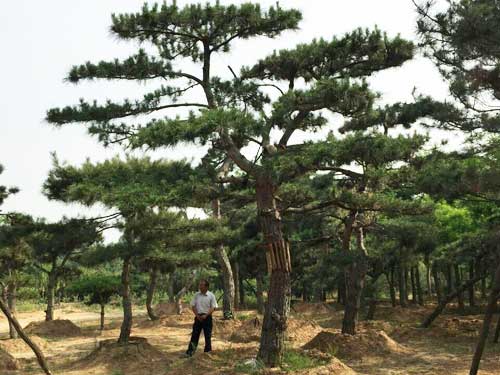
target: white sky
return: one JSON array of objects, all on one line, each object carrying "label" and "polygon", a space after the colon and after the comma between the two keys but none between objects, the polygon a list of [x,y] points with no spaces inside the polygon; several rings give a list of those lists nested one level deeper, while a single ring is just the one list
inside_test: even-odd
[{"label": "white sky", "polygon": [[[0,43],[3,52],[0,61],[0,162],[6,169],[0,177],[0,185],[17,186],[22,191],[8,199],[1,208],[5,211],[19,211],[56,221],[63,215],[72,216],[96,213],[100,210],[88,210],[76,205],[68,205],[48,201],[41,193],[41,186],[51,166],[50,152],[55,151],[61,160],[80,165],[87,157],[94,161],[101,161],[120,152],[119,147],[106,149],[86,133],[84,126],[78,125],[56,129],[44,122],[46,110],[53,107],[76,104],[79,98],[103,100],[108,98],[119,101],[124,98],[140,98],[143,93],[152,89],[132,83],[83,83],[76,86],[63,82],[71,66],[90,61],[94,62],[128,57],[136,52],[137,45],[115,40],[109,33],[111,13],[137,12],[144,1],[128,0],[56,0],[44,1],[17,0],[3,2],[0,14]],[[405,38],[415,40],[416,14],[411,0],[308,0],[280,0],[280,6],[298,8],[304,13],[299,31],[286,34],[274,40],[261,38],[236,44],[231,55],[227,55],[216,61],[228,75],[226,66],[231,65],[237,72],[242,65],[252,64],[257,58],[264,57],[275,49],[290,48],[299,43],[322,37],[328,39],[335,35],[339,36],[358,27],[378,27],[392,36],[399,34]],[[446,96],[446,86],[431,62],[419,57],[400,68],[381,73],[371,80],[372,87],[382,93],[386,102],[411,101],[411,92],[415,86],[418,92],[442,99]],[[175,150],[163,150],[161,155],[168,158],[196,158],[201,152],[191,147],[183,147]],[[275,0],[259,1],[263,9],[275,4]],[[220,2],[224,4],[244,2],[237,0]],[[179,7],[191,2],[178,0]]]}]

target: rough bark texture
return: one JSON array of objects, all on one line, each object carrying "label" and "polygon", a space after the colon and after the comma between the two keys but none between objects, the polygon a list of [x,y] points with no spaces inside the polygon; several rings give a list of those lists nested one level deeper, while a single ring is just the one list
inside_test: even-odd
[{"label": "rough bark texture", "polygon": [[154,308],[153,310],[152,304],[157,283],[159,272],[157,268],[154,267],[150,269],[150,278],[148,287],[147,292],[146,305],[148,317],[149,317],[152,321],[160,319],[159,318],[154,312]]},{"label": "rough bark texture", "polygon": [[[230,261],[224,246],[221,244],[216,246],[215,250],[218,262],[221,270],[223,281],[223,313],[224,319],[234,319],[234,308],[235,290],[234,279]],[[220,220],[222,216],[220,208],[220,201],[216,198],[212,203],[213,215],[216,219]]]},{"label": "rough bark texture", "polygon": [[118,343],[121,344],[127,344],[129,340],[131,332],[133,314],[132,316],[132,307],[131,294],[130,279],[131,259],[132,258],[128,257],[124,259],[123,264],[121,277],[122,297],[122,305],[124,317],[122,323],[119,336]]},{"label": "rough bark texture", "polygon": [[280,214],[276,206],[274,195],[274,187],[268,178],[257,178],[256,188],[258,209],[261,229],[267,250],[266,255],[268,267],[271,271],[268,299],[263,321],[259,351],[257,357],[267,366],[275,367],[282,362],[285,346],[285,337],[288,317],[290,309],[291,291],[291,280],[290,275],[291,263],[288,243],[283,236]]},{"label": "rough bark texture", "polygon": [[45,357],[38,346],[28,337],[17,320],[11,313],[8,307],[2,299],[0,299],[0,308],[8,320],[13,326],[17,332],[20,338],[31,348],[34,353],[41,368],[46,375],[52,375],[51,371],[50,371],[46,361]]},{"label": "rough bark texture", "polygon": [[449,294],[444,298],[442,300],[436,307],[432,313],[425,319],[421,326],[423,328],[428,328],[432,323],[440,314],[444,309],[449,302],[456,298],[459,293],[464,291],[468,289],[470,285],[475,283],[481,280],[484,276],[479,276],[472,280],[468,280],[467,282],[463,284],[456,290]]},{"label": "rough bark texture", "polygon": [[[16,308],[17,294],[17,284],[14,278],[13,280],[9,281],[7,288],[7,299],[8,307],[12,316],[16,317],[16,312],[17,312]],[[9,321],[9,338],[14,339],[18,338],[18,334],[14,326],[10,320]]]},{"label": "rough bark texture", "polygon": [[57,276],[56,271],[54,266],[48,276],[47,293],[47,302],[46,315],[45,319],[46,321],[50,321],[54,320],[54,308],[55,290],[57,282]]},{"label": "rough bark texture", "polygon": [[256,294],[257,306],[257,310],[259,314],[264,314],[265,310],[265,306],[263,292],[264,285],[263,276],[262,272],[258,272],[256,276]]},{"label": "rough bark texture", "polygon": [[496,269],[494,278],[492,284],[488,303],[485,314],[484,319],[479,338],[473,358],[470,371],[470,375],[476,375],[479,369],[479,365],[487,338],[488,337],[489,329],[494,313],[496,309],[497,302],[500,292],[500,262]]}]

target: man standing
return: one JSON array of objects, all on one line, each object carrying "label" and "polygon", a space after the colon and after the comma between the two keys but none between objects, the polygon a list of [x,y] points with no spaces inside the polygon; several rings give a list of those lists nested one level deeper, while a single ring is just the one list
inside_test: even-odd
[{"label": "man standing", "polygon": [[211,336],[213,323],[212,322],[212,313],[218,306],[214,294],[208,291],[209,283],[207,280],[201,280],[199,284],[199,291],[194,296],[191,302],[192,310],[195,316],[191,338],[186,354],[188,356],[192,356],[196,350],[201,332],[203,329],[205,340],[205,345],[204,352],[209,352],[212,350],[211,345]]}]

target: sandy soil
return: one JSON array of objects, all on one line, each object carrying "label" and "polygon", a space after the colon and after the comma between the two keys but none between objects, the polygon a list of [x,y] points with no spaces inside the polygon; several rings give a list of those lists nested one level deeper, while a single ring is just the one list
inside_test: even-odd
[{"label": "sandy soil", "polygon": [[[178,375],[200,374],[209,375],[247,374],[236,366],[255,357],[259,343],[254,339],[230,341],[236,331],[240,335],[247,330],[253,335],[251,319],[257,315],[252,310],[239,313],[246,319],[230,324],[220,323],[214,334],[214,351],[210,354],[205,354],[200,351],[191,359],[180,358],[189,340],[192,318],[189,314],[166,317],[151,323],[140,309],[134,321],[133,336],[147,338],[148,347],[140,349],[146,353],[146,361],[126,354],[111,354],[97,360],[86,358],[90,353],[98,348],[102,341],[116,339],[119,333],[120,317],[119,312],[110,313],[104,332],[98,332],[98,314],[80,311],[69,309],[59,317],[74,321],[82,330],[82,336],[65,338],[39,338],[55,375]],[[381,375],[421,375],[426,374],[467,375],[481,319],[479,315],[462,316],[444,315],[437,319],[432,329],[423,330],[416,328],[423,317],[432,307],[391,310],[388,306],[381,306],[376,315],[377,320],[370,322],[361,322],[360,329],[368,340],[372,337],[382,337],[385,341],[389,337],[406,350],[370,351],[370,342],[364,342],[365,346],[360,346],[363,355],[345,355],[345,350],[356,351],[356,345],[352,345],[352,340],[335,339],[335,343],[342,347],[332,347],[330,355],[338,353],[340,361],[330,363],[322,367],[291,374],[333,374],[341,375],[352,374]],[[311,311],[302,305],[298,312],[294,312],[294,319],[291,325],[294,334],[290,336],[289,347],[301,348],[313,339],[317,334],[325,331],[337,334],[340,327],[342,312],[330,305],[329,310],[312,306]],[[20,343],[3,345],[20,362],[21,370],[6,372],[5,375],[41,375],[32,353]],[[500,345],[488,344],[481,366],[480,375],[500,375]],[[24,324],[44,317],[39,313],[21,313],[20,318]],[[281,374],[286,372],[275,369],[259,374]],[[3,318],[0,322],[0,331],[5,332],[6,326]],[[215,325],[222,315],[218,311],[215,316]],[[126,357],[132,358],[133,363],[127,362]],[[371,332],[384,332],[374,336]],[[147,359],[151,354],[151,362]]]}]

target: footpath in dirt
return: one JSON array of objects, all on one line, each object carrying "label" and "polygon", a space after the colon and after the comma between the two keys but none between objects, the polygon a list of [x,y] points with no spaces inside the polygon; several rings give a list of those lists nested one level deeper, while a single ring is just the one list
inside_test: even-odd
[{"label": "footpath in dirt", "polygon": [[[334,306],[303,305],[296,306],[289,321],[288,348],[310,359],[315,363],[314,367],[300,370],[284,368],[280,369],[260,370],[254,367],[262,320],[254,311],[239,312],[236,321],[222,321],[220,312],[215,313],[213,352],[208,355],[199,350],[192,359],[181,358],[188,342],[193,318],[189,310],[180,316],[173,314],[164,315],[157,321],[149,321],[142,311],[137,313],[134,321],[132,344],[125,348],[115,345],[119,332],[120,318],[113,311],[102,333],[98,329],[97,313],[81,320],[86,312],[74,311],[79,320],[72,318],[72,313],[64,316],[74,324],[56,323],[70,328],[71,334],[63,335],[50,332],[36,331],[34,339],[46,355],[55,375],[175,375],[290,374],[303,375],[324,374],[342,375],[365,374],[395,375],[426,374],[467,375],[481,316],[464,316],[442,315],[431,329],[419,329],[417,324],[432,308],[391,309],[381,305],[377,315],[378,320],[359,323],[359,335],[354,337],[340,334],[342,312]],[[0,341],[0,375],[41,375],[31,351],[20,340],[4,340]],[[489,344],[481,366],[480,375],[498,375],[500,366],[500,345]],[[41,326],[27,322],[34,315],[20,313],[21,320],[33,327]]]}]

